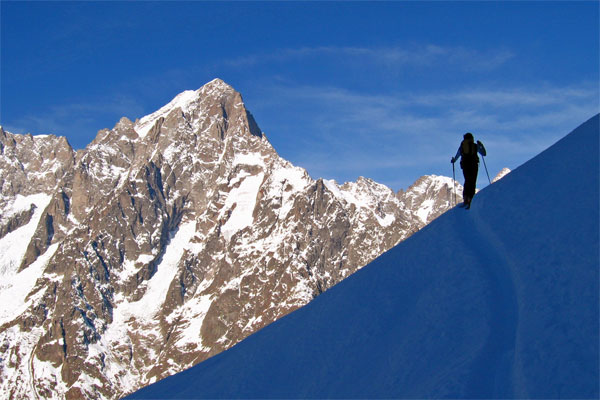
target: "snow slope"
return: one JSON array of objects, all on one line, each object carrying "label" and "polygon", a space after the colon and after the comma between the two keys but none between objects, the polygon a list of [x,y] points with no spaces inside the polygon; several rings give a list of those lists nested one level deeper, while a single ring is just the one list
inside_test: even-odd
[{"label": "snow slope", "polygon": [[599,116],[595,116],[549,149],[476,195],[471,211],[458,208],[452,210],[296,312],[273,323],[231,349],[177,375],[171,376],[131,395],[131,399],[146,398],[430,398],[434,397],[475,398],[599,398],[599,159],[598,154]]}]

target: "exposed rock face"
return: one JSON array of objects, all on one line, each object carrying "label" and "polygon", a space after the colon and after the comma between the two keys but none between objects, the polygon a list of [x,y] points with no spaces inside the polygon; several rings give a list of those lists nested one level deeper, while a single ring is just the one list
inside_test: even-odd
[{"label": "exposed rock face", "polygon": [[184,91],[164,107],[134,123],[124,118],[111,130],[102,130],[87,148],[75,153],[64,138],[15,135],[0,130],[1,211],[0,232],[0,391],[10,398],[103,398],[114,399],[225,350],[257,330],[306,303],[428,223],[452,205],[452,179],[424,176],[406,191],[395,194],[391,189],[365,178],[343,185],[312,177],[278,156],[244,105],[240,94],[222,81],[216,79],[196,91]]},{"label": "exposed rock face", "polygon": [[75,153],[65,138],[51,135],[14,135],[4,131],[0,126],[0,169],[3,173],[0,177],[0,207],[4,207],[7,201],[14,200],[17,195],[25,196],[33,194],[52,192],[72,168],[74,163]]},{"label": "exposed rock face", "polygon": [[420,178],[404,192],[402,191],[398,193],[398,197],[404,205],[416,215],[417,219],[415,223],[415,228],[420,229],[424,226],[456,204],[463,201],[462,197],[463,187],[457,182],[453,182],[451,178],[431,175],[432,176],[424,176]]},{"label": "exposed rock face", "polygon": [[493,178],[492,183],[494,183],[501,179],[510,173],[511,171],[510,169],[505,167]]}]

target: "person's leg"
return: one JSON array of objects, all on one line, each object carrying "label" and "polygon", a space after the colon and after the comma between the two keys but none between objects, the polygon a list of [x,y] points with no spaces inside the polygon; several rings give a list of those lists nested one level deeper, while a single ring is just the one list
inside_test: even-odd
[{"label": "person's leg", "polygon": [[464,183],[463,188],[463,201],[465,205],[470,203],[470,193],[471,179],[471,175],[466,168],[463,168]]},{"label": "person's leg", "polygon": [[476,188],[476,182],[478,170],[476,163],[474,166],[470,165],[464,167],[463,171],[465,179],[464,191],[463,197],[466,205],[470,205],[471,201],[474,196]]}]

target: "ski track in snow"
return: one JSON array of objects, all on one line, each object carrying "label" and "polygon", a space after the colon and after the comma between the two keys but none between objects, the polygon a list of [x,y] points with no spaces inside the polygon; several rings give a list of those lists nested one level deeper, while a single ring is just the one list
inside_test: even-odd
[{"label": "ski track in snow", "polygon": [[489,282],[488,306],[493,317],[490,322],[490,333],[484,346],[479,356],[473,363],[472,373],[468,387],[470,391],[466,397],[471,398],[483,398],[495,395],[504,398],[514,398],[514,384],[515,346],[518,322],[518,301],[513,278],[515,271],[515,264],[510,257],[510,253],[485,220],[485,216],[478,212],[477,206],[469,211],[465,210],[467,219],[474,232],[472,236],[478,239],[477,243],[468,242],[464,239],[470,236],[460,232],[456,236],[464,240],[466,247],[474,247],[478,248],[477,255],[480,260],[479,264]]}]

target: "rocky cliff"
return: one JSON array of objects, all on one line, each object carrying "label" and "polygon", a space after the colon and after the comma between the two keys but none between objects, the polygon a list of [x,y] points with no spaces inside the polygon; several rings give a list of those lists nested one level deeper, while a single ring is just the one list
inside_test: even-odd
[{"label": "rocky cliff", "polygon": [[452,179],[441,177],[422,177],[406,191],[398,193],[367,178],[341,185],[333,181],[312,179],[304,169],[292,165],[277,154],[244,105],[241,95],[218,78],[195,91],[185,91],[159,110],[134,122],[122,118],[113,129],[100,131],[92,143],[76,153],[63,137],[16,135],[0,130],[0,392],[7,398],[115,398],[202,361],[226,349],[280,317],[300,307],[398,243],[452,206]]}]

